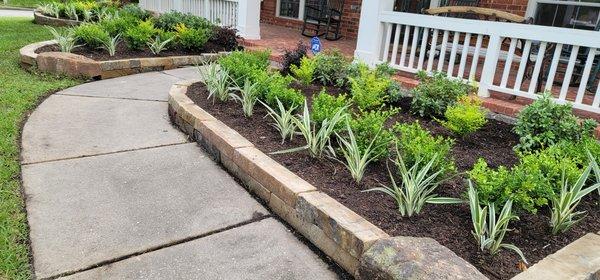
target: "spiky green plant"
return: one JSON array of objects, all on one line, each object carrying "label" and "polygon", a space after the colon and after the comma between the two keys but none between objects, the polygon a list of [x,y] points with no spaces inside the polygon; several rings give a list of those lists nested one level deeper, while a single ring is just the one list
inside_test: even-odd
[{"label": "spiky green plant", "polygon": [[58,4],[59,3],[47,3],[45,4],[41,4],[37,6],[37,10],[39,10],[42,14],[52,16],[56,18],[59,18],[60,16],[60,8]]},{"label": "spiky green plant", "polygon": [[379,147],[386,143],[380,143],[379,145],[375,145],[380,135],[381,129],[373,138],[370,143],[365,149],[361,149],[351,128],[349,122],[346,122],[347,139],[336,133],[340,145],[340,149],[346,161],[344,164],[357,184],[363,179],[368,164],[378,158],[383,152]]},{"label": "spiky green plant", "polygon": [[493,255],[497,253],[502,248],[511,250],[517,253],[526,264],[527,262],[522,251],[516,246],[512,244],[502,243],[505,234],[509,231],[508,226],[511,220],[518,220],[518,216],[512,214],[512,200],[508,200],[503,207],[499,215],[496,215],[496,208],[494,204],[490,203],[486,206],[482,208],[479,202],[478,193],[469,179],[468,183],[469,187],[468,192],[469,203],[473,228],[472,233],[481,251],[488,250]]},{"label": "spiky green plant", "polygon": [[578,179],[573,185],[570,185],[563,170],[562,175],[562,184],[560,193],[552,198],[550,226],[552,227],[552,233],[556,234],[564,232],[571,228],[576,223],[582,219],[579,217],[585,213],[585,211],[575,211],[575,209],[583,197],[592,192],[600,188],[600,183],[596,183],[584,189],[584,187],[592,169],[596,169],[597,165],[596,161],[592,159]]},{"label": "spiky green plant", "polygon": [[73,28],[67,28],[60,31],[52,27],[48,26],[46,26],[46,27],[53,36],[55,41],[56,41],[61,50],[61,52],[66,52],[70,53],[73,49],[77,47],[75,44],[76,40]]},{"label": "spiky green plant", "polygon": [[163,39],[159,36],[154,37],[156,38],[151,38],[147,44],[152,53],[156,55],[163,51],[167,49],[167,45],[172,41],[173,41],[175,37],[171,37],[166,39]]},{"label": "spiky green plant", "polygon": [[66,4],[64,8],[65,8],[65,13],[69,19],[77,21],[79,21],[79,17],[77,13],[77,10],[74,4],[72,3],[68,4]]},{"label": "spiky green plant", "polygon": [[82,19],[86,22],[88,22],[92,21],[92,19],[94,12],[92,10],[88,9],[85,9],[82,11],[84,19]]},{"label": "spiky green plant", "polygon": [[248,78],[244,82],[244,87],[238,87],[234,88],[240,92],[240,96],[235,96],[236,99],[241,102],[243,111],[246,117],[251,117],[253,114],[254,107],[258,99],[259,93],[257,89],[259,84],[251,82]]},{"label": "spiky green plant", "polygon": [[270,107],[265,103],[259,100],[259,101],[268,111],[267,116],[271,117],[275,121],[271,125],[277,129],[282,139],[282,143],[284,143],[286,139],[292,139],[297,129],[296,125],[293,120],[295,119],[293,113],[296,109],[295,105],[290,107],[291,108],[286,109],[282,102],[276,97],[276,102],[278,106],[278,111]]},{"label": "spiky green plant", "polygon": [[233,98],[233,94],[231,91],[230,82],[231,84],[231,78],[227,71],[220,68],[218,64],[213,63],[213,64],[204,65],[203,67],[199,67],[199,71],[200,75],[206,86],[209,93],[208,95],[208,99],[212,98],[214,103],[216,98],[223,102],[227,101]]},{"label": "spiky green plant", "polygon": [[399,186],[387,163],[386,164],[391,182],[391,187],[381,184],[381,187],[373,188],[365,191],[378,191],[387,194],[395,199],[399,211],[401,215],[411,217],[412,215],[419,214],[426,203],[435,204],[454,204],[464,202],[460,199],[445,197],[439,197],[434,192],[441,182],[440,178],[441,170],[428,175],[428,174],[438,155],[435,155],[426,165],[421,165],[421,159],[417,160],[413,166],[408,169],[398,150],[398,145],[395,146],[397,158],[392,161],[398,169],[401,178],[401,183]]},{"label": "spiky green plant", "polygon": [[117,36],[112,37],[108,37],[103,39],[101,38],[97,38],[101,43],[103,48],[108,51],[110,56],[114,56],[116,52],[116,48],[120,41],[120,34],[115,35]]},{"label": "spiky green plant", "polygon": [[346,107],[340,109],[329,119],[323,120],[318,130],[316,123],[313,122],[310,116],[310,113],[306,100],[304,104],[303,114],[297,118],[293,118],[293,121],[306,141],[306,145],[299,147],[276,152],[274,154],[286,153],[307,150],[312,157],[321,158],[326,151],[335,156],[335,152],[331,146],[330,139],[334,132],[336,125],[347,118]]}]

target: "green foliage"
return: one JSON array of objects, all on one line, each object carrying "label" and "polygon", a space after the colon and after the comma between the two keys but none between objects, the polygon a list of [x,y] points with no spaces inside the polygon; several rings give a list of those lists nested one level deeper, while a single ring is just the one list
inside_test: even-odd
[{"label": "green foliage", "polygon": [[413,98],[411,106],[411,110],[414,114],[418,114],[422,117],[442,117],[447,107],[453,105],[460,97],[468,94],[471,89],[469,85],[457,79],[450,79],[442,72],[434,73],[430,78],[426,73],[421,71],[417,75],[420,81],[419,85],[412,90]]},{"label": "green foliage", "polygon": [[456,168],[451,155],[451,151],[454,141],[440,136],[435,137],[427,130],[422,128],[417,121],[411,124],[396,124],[393,128],[394,133],[398,135],[396,141],[399,147],[398,151],[406,163],[411,166],[419,161],[428,162],[433,158],[436,158],[431,168],[432,172],[441,171],[442,178],[456,172]]},{"label": "green foliage", "polygon": [[155,19],[155,24],[157,28],[167,31],[176,31],[177,25],[181,24],[185,25],[188,29],[210,29],[214,26],[207,19],[190,14],[186,14],[176,11],[169,11],[171,12],[162,13],[159,17]]},{"label": "green foliage", "polygon": [[378,149],[377,143],[380,136],[380,132],[383,128],[381,127],[377,134],[372,139],[370,143],[366,147],[362,148],[359,145],[353,131],[348,122],[346,122],[346,127],[347,139],[336,133],[338,137],[338,141],[340,144],[340,149],[346,161],[344,164],[357,184],[363,179],[367,165],[376,159],[381,155],[377,153],[382,149]]},{"label": "green foliage", "polygon": [[362,110],[368,110],[376,108],[382,105],[387,99],[387,91],[391,84],[391,80],[385,76],[378,76],[376,71],[369,70],[367,67],[361,67],[357,76],[347,78],[350,82],[351,88],[352,100],[357,107]]},{"label": "green foliage", "polygon": [[74,29],[70,28],[59,30],[49,26],[45,27],[50,31],[61,50],[61,52],[69,52],[69,53],[76,47],[75,44],[76,40],[74,32]]},{"label": "green foliage", "polygon": [[208,98],[212,98],[214,103],[217,98],[222,102],[228,101],[229,99],[234,98],[230,86],[231,79],[229,75],[226,71],[222,69],[216,64],[210,64],[199,68],[199,72],[202,80],[205,84],[209,93]]},{"label": "green foliage", "polygon": [[144,21],[148,19],[152,16],[149,12],[141,8],[136,4],[127,4],[120,9],[120,15],[123,16],[129,16],[133,17],[142,21]]},{"label": "green foliage", "polygon": [[110,36],[115,36],[119,34],[123,34],[130,28],[138,24],[138,20],[132,17],[125,17],[121,17],[107,18],[100,21],[99,23],[103,28],[107,32],[108,32]]},{"label": "green foliage", "polygon": [[569,104],[557,104],[552,99],[551,93],[547,92],[540,96],[536,101],[526,107],[519,113],[514,130],[520,138],[520,142],[515,148],[521,151],[531,151],[546,148],[563,140],[572,141],[578,141],[585,136],[591,136],[597,124],[594,120],[586,120],[580,124],[579,120],[572,112],[572,106]]},{"label": "green foliage", "polygon": [[312,111],[311,116],[316,123],[320,123],[326,119],[331,119],[339,109],[346,107],[350,104],[345,94],[341,94],[336,97],[327,93],[324,87],[320,93],[313,97],[312,104]]},{"label": "green foliage", "polygon": [[257,90],[266,103],[272,106],[276,105],[278,100],[282,102],[285,108],[298,107],[304,102],[305,98],[303,94],[298,90],[294,89],[289,86],[293,79],[291,76],[283,76],[278,72],[271,73],[266,71],[256,70],[250,78],[257,83]]},{"label": "green foliage", "polygon": [[287,109],[284,106],[279,100],[276,100],[278,110],[272,109],[271,107],[259,100],[264,107],[268,110],[268,116],[272,118],[274,123],[270,124],[277,129],[282,139],[282,143],[284,143],[286,139],[292,139],[297,129],[296,123],[294,121],[295,118],[293,114],[297,107],[291,107]]},{"label": "green foliage", "polygon": [[116,48],[120,41],[120,34],[115,35],[117,36],[106,38],[105,41],[102,42],[102,48],[103,48],[109,52],[109,56],[114,56],[116,52]]},{"label": "green foliage", "polygon": [[552,227],[552,233],[555,234],[565,232],[581,219],[580,216],[585,213],[581,211],[575,212],[575,209],[583,197],[595,190],[600,188],[600,183],[596,183],[584,189],[584,187],[593,168],[597,173],[600,169],[594,159],[592,159],[587,167],[580,176],[575,183],[571,185],[567,178],[565,177],[563,172],[561,189],[558,195],[557,195],[552,198],[552,202],[550,226]]},{"label": "green foliage", "polygon": [[329,50],[317,54],[314,58],[315,68],[313,77],[323,85],[334,85],[341,86],[345,85],[346,81],[348,68],[350,64],[349,60],[338,50]]},{"label": "green foliage", "polygon": [[154,24],[150,21],[140,21],[137,25],[131,26],[126,30],[124,34],[124,38],[129,48],[133,50],[139,50],[146,46],[147,42],[149,42],[152,37],[157,33],[157,29],[154,28]]},{"label": "green foliage", "polygon": [[290,66],[290,70],[294,76],[300,80],[304,85],[309,85],[313,82],[313,77],[316,65],[315,60],[312,59],[307,57],[303,57],[300,61],[300,67],[293,65]]},{"label": "green foliage", "polygon": [[212,32],[210,28],[189,28],[183,23],[176,26],[176,31],[179,45],[185,49],[199,51],[203,48],[210,38]]},{"label": "green foliage", "polygon": [[57,3],[53,2],[49,3],[39,4],[36,9],[42,13],[42,14],[53,17],[58,18],[60,17],[61,10],[61,6]]},{"label": "green foliage", "polygon": [[499,215],[497,217],[495,204],[489,203],[483,209],[479,202],[479,196],[471,181],[468,181],[469,185],[468,194],[473,229],[472,233],[479,246],[481,251],[489,250],[492,255],[496,254],[501,248],[512,250],[518,254],[525,263],[528,263],[521,250],[513,244],[502,243],[506,233],[509,231],[508,226],[511,220],[519,220],[518,216],[512,214],[512,201],[508,200],[504,205]]},{"label": "green foliage", "polygon": [[487,123],[486,112],[481,106],[482,102],[474,97],[462,96],[457,103],[448,107],[447,108],[444,115],[446,120],[440,121],[443,126],[457,135],[461,137],[472,133],[478,130]]},{"label": "green foliage", "polygon": [[269,65],[269,61],[270,51],[235,51],[228,55],[220,58],[218,62],[220,66],[228,72],[237,85],[242,85],[247,77],[254,82],[258,82],[258,79],[263,77]]},{"label": "green foliage", "polygon": [[97,24],[89,23],[85,23],[75,27],[75,35],[78,41],[79,42],[87,45],[92,48],[99,48],[102,46],[102,42],[109,40],[109,34],[103,29],[101,25]]},{"label": "green foliage", "polygon": [[[391,187],[381,184],[381,187],[373,188],[366,191],[377,191],[382,192],[392,197],[396,201],[400,215],[411,217],[412,215],[419,214],[426,203],[439,204],[454,204],[463,202],[459,199],[443,197],[438,197],[434,190],[439,186],[440,180],[441,170],[433,171],[432,169],[438,155],[434,155],[426,164],[422,165],[420,159],[409,168],[401,156],[399,156],[393,161],[397,168],[400,175],[401,185],[397,185],[395,177],[390,170],[388,165],[388,172],[392,185]],[[396,145],[397,155],[401,155]]]},{"label": "green foliage", "polygon": [[378,135],[374,148],[375,159],[378,160],[389,157],[389,145],[394,139],[393,133],[389,129],[384,129],[386,121],[393,115],[397,113],[398,109],[394,110],[384,111],[373,110],[375,111],[362,112],[354,117],[350,120],[350,125],[356,136],[358,145],[360,151],[365,152],[373,139]]},{"label": "green foliage", "polygon": [[174,34],[169,36],[168,34],[163,36],[157,35],[154,39],[150,39],[147,43],[148,46],[152,53],[156,55],[163,51],[167,49],[168,44],[170,44],[175,38]]},{"label": "green foliage", "polygon": [[237,100],[241,101],[243,112],[246,117],[251,117],[253,114],[254,107],[257,101],[258,101],[259,93],[257,90],[257,83],[253,83],[247,78],[244,83],[243,87],[234,88],[240,92],[240,96],[235,96]]}]

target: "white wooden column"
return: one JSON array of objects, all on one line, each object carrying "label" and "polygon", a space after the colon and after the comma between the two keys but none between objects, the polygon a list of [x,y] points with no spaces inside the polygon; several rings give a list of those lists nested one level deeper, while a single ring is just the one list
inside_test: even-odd
[{"label": "white wooden column", "polygon": [[252,40],[256,40],[260,39],[260,8],[261,0],[239,0],[238,5],[237,25],[236,27],[238,31],[240,36],[246,39]]},{"label": "white wooden column", "polygon": [[381,52],[381,48],[383,44],[384,30],[384,24],[380,22],[379,17],[381,11],[393,11],[394,0],[371,0],[362,2],[356,49],[354,54],[355,58],[373,66],[378,62]]}]

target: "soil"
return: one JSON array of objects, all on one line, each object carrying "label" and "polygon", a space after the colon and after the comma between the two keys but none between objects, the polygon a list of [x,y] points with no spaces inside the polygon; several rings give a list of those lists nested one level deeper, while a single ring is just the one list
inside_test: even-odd
[{"label": "soil", "polygon": [[[333,160],[312,158],[305,152],[284,154],[270,155],[273,159],[368,220],[392,236],[430,237],[452,250],[459,256],[471,263],[490,279],[508,279],[519,273],[525,266],[517,255],[511,251],[503,250],[494,256],[480,252],[471,233],[472,227],[468,205],[426,205],[420,214],[409,218],[400,216],[393,199],[381,193],[360,191],[389,182],[385,162],[378,162],[370,165],[363,181],[360,185],[356,185],[342,163]],[[460,175],[438,187],[437,192],[440,196],[462,197],[466,191],[465,174],[480,157],[484,158],[492,167],[513,165],[519,161],[512,148],[518,142],[518,138],[512,131],[511,125],[491,119],[483,128],[463,139],[456,139],[452,153]],[[587,216],[566,233],[556,236],[552,235],[548,226],[549,214],[541,211],[536,215],[520,212],[520,220],[511,222],[510,227],[514,229],[505,238],[504,242],[516,244],[522,250],[531,265],[589,232],[596,232],[600,230],[600,213],[596,196],[590,196],[578,206],[578,210],[587,211]],[[265,116],[267,111],[261,106],[256,105],[253,117],[248,118],[244,117],[240,104],[233,101],[223,103],[207,100],[207,92],[203,83],[196,83],[189,87],[187,94],[195,103],[251,141],[256,147],[266,153],[302,146],[304,142],[301,136],[283,144],[277,131],[270,125],[271,119]],[[435,135],[451,136],[450,132],[433,120],[423,119],[407,113],[411,99],[403,99],[396,105],[401,107],[401,112],[392,118],[390,125],[396,122],[411,122],[416,120]],[[309,100],[322,87],[293,85],[303,91]],[[339,89],[329,88],[328,92],[340,92]]]},{"label": "soil", "polygon": [[[178,48],[164,50],[157,55],[153,54],[148,47],[138,51],[129,50],[124,42],[120,42],[117,46],[116,52],[114,56],[110,56],[108,52],[104,49],[96,49],[85,46],[81,46],[74,49],[72,53],[87,57],[97,61],[102,61],[123,59],[136,58],[159,57],[178,56],[199,55],[205,53],[215,53],[221,51],[229,51],[223,47],[209,41],[202,50],[194,51],[186,50]],[[60,52],[60,49],[58,45],[47,45],[36,50],[35,53],[52,52]]]}]

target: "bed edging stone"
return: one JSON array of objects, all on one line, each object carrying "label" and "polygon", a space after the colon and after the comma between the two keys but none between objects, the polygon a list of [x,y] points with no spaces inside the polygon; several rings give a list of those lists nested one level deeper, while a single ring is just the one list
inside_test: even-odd
[{"label": "bed edging stone", "polygon": [[34,17],[34,21],[36,24],[54,26],[56,27],[75,26],[79,25],[83,22],[74,20],[59,18],[58,18],[47,16],[38,11],[39,10],[35,10],[33,11]]},{"label": "bed edging stone", "polygon": [[71,53],[55,52],[50,52],[36,53],[37,49],[57,43],[53,40],[29,44],[20,49],[20,61],[22,66],[26,68],[36,67],[39,71],[79,78],[94,79],[105,79],[152,71],[159,71],[172,69],[183,66],[196,65],[215,60],[230,52],[208,53],[198,55],[159,57],[136,58],[102,61],[97,61],[84,56]]},{"label": "bed edging stone", "polygon": [[[429,238],[411,238],[428,246],[421,251],[420,258],[407,257],[403,259],[396,256],[418,251],[399,251],[393,240],[407,237],[397,237],[391,238],[388,234],[326,194],[319,191],[313,186],[262,152],[241,135],[202,109],[186,96],[187,87],[199,80],[190,80],[174,84],[169,92],[168,111],[171,121],[192,139],[200,144],[214,159],[220,163],[233,175],[242,181],[247,189],[262,199],[274,213],[284,220],[347,271],[359,279],[402,279],[409,274],[399,274],[400,270],[412,274],[435,272],[436,278],[426,279],[445,279],[454,278],[458,273],[468,279],[487,279],[477,269],[445,247]],[[376,252],[383,252],[391,258],[385,259],[366,253],[377,248]],[[427,259],[426,266],[416,263],[422,259]],[[426,250],[443,253],[431,253]],[[370,261],[374,259],[385,261]]]}]

